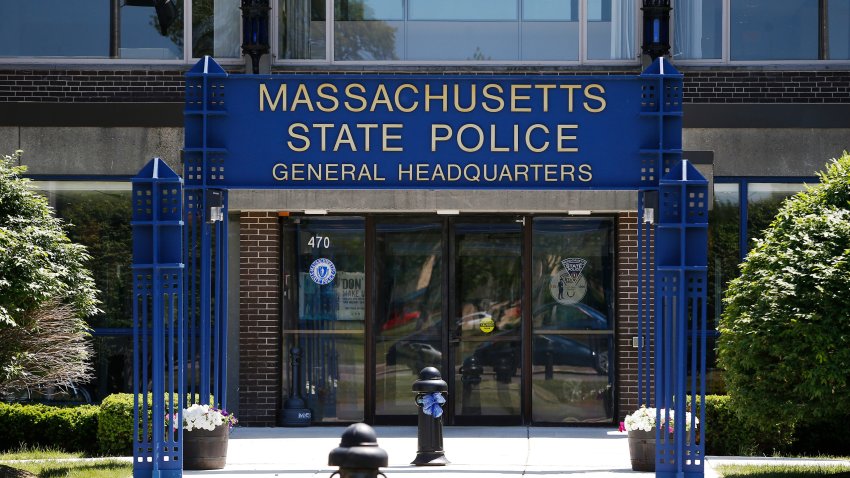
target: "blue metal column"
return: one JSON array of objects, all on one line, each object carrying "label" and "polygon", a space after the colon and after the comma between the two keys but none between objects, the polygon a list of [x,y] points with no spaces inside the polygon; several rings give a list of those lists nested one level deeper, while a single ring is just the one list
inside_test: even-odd
[{"label": "blue metal column", "polygon": [[[669,423],[675,417],[674,433],[670,434],[666,426],[656,430],[656,477],[704,477],[705,438],[704,433],[704,409],[698,405],[704,402],[705,386],[706,333],[708,182],[689,162],[683,161],[662,179],[660,186],[660,216],[656,236],[656,340],[659,345],[656,351],[656,395],[658,411],[657,423]],[[690,420],[685,420],[686,412],[699,410],[700,414],[692,413]]]},{"label": "blue metal column", "polygon": [[183,313],[182,212],[182,179],[159,158],[153,158],[132,181],[133,279],[133,387],[134,395],[133,478],[182,477],[182,426],[173,427],[173,417],[184,407],[185,393],[183,371],[185,367]]},{"label": "blue metal column", "polygon": [[219,144],[214,144],[215,138],[225,137],[220,120],[226,117],[225,86],[226,73],[211,57],[204,57],[186,75],[184,173],[186,184],[186,251],[187,271],[186,275],[187,301],[186,313],[189,326],[189,337],[186,345],[191,358],[192,375],[189,384],[190,400],[224,408],[226,400],[227,279],[227,192],[224,188],[225,175],[224,160],[227,150]]}]

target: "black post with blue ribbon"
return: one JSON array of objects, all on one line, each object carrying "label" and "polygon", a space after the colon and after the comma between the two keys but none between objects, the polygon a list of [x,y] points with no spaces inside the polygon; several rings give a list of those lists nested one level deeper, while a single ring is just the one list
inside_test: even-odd
[{"label": "black post with blue ribbon", "polygon": [[417,456],[411,464],[419,466],[443,466],[450,463],[445,456],[443,448],[442,413],[443,414],[442,406],[446,401],[448,387],[446,382],[442,379],[439,371],[433,367],[426,367],[420,371],[418,380],[414,382],[412,389],[415,394],[415,402],[418,408],[418,427],[417,431],[418,443]]}]

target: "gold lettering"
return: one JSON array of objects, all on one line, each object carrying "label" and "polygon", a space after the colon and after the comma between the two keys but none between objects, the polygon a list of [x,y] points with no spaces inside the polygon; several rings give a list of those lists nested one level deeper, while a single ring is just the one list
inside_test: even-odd
[{"label": "gold lettering", "polygon": [[543,91],[542,102],[543,112],[548,112],[549,104],[549,94],[550,90],[555,88],[555,85],[551,84],[539,84],[534,87]]},{"label": "gold lettering", "polygon": [[[465,124],[458,129],[457,137],[456,137],[458,146],[462,151],[467,152],[475,152],[481,149],[481,148],[484,143],[484,134],[482,129],[478,125],[474,124]],[[474,129],[478,134],[478,142],[472,149],[466,146],[463,141],[463,133],[469,129]]]},{"label": "gold lettering", "polygon": [[503,110],[505,105],[504,100],[501,96],[495,96],[490,94],[489,91],[492,88],[496,89],[500,95],[504,93],[503,88],[498,84],[491,83],[486,85],[482,88],[482,96],[487,99],[494,100],[498,105],[498,107],[492,107],[485,101],[482,102],[482,106],[485,111],[493,113],[494,112],[499,112]]},{"label": "gold lettering", "polygon": [[606,101],[602,96],[598,96],[590,93],[591,89],[598,90],[601,95],[605,93],[604,87],[598,84],[591,84],[584,88],[584,94],[586,98],[595,100],[599,103],[598,107],[594,108],[589,105],[587,101],[584,102],[584,108],[589,112],[593,113],[597,113],[603,111],[607,105]]},{"label": "gold lettering", "polygon": [[562,84],[558,88],[568,90],[568,112],[573,112],[574,106],[574,91],[580,88],[580,85]]},{"label": "gold lettering", "polygon": [[557,182],[557,171],[555,168],[556,165],[550,164],[545,164],[545,177],[544,182]]},{"label": "gold lettering", "polygon": [[[452,129],[449,125],[443,124],[432,124],[431,129],[431,151],[434,152],[436,151],[436,145],[437,141],[448,141],[452,136]],[[440,129],[446,132],[446,136],[437,136],[437,130]]]},{"label": "gold lettering", "polygon": [[442,95],[431,95],[431,85],[426,83],[425,88],[425,111],[430,113],[430,104],[431,100],[437,99],[442,100],[442,112],[447,112],[448,98],[448,92],[446,84],[441,85],[442,91]]},{"label": "gold lettering", "polygon": [[304,83],[298,85],[291,107],[291,111],[296,111],[298,104],[305,104],[309,111],[313,112],[314,110],[306,85],[302,84]]},{"label": "gold lettering", "polygon": [[561,164],[561,181],[565,181],[568,177],[570,181],[575,181],[574,174],[575,170],[575,166],[571,164]]},{"label": "gold lettering", "polygon": [[577,152],[579,151],[577,147],[564,147],[563,144],[565,140],[575,140],[578,138],[574,135],[564,135],[564,130],[571,129],[577,129],[579,125],[575,124],[559,124],[557,127],[557,152]]},{"label": "gold lettering", "polygon": [[507,152],[511,151],[509,147],[501,147],[496,145],[496,125],[491,123],[490,128],[490,152]]},{"label": "gold lettering", "polygon": [[542,147],[536,147],[532,144],[531,139],[531,135],[533,131],[537,129],[541,129],[545,134],[549,134],[549,128],[542,124],[532,124],[527,130],[525,136],[525,142],[526,146],[530,151],[538,153],[546,150],[549,145],[549,141],[544,141]]},{"label": "gold lettering", "polygon": [[355,181],[355,165],[348,163],[343,163],[342,166],[341,177],[342,175],[342,181],[345,181],[348,176],[350,181]]},{"label": "gold lettering", "polygon": [[324,172],[325,178],[324,176],[325,181],[339,181],[338,175],[338,171],[337,169],[339,165],[336,163],[326,163],[324,167],[325,171]]},{"label": "gold lettering", "polygon": [[378,127],[378,124],[356,124],[355,127],[359,129],[364,129],[364,151],[369,153],[370,149],[370,137],[371,135],[370,130]]},{"label": "gold lettering", "polygon": [[278,181],[286,181],[288,176],[287,171],[287,165],[282,163],[278,163],[274,165],[272,170],[273,178]]},{"label": "gold lettering", "polygon": [[320,149],[322,152],[327,151],[326,142],[326,133],[328,128],[332,128],[334,125],[330,123],[316,123],[312,124],[312,128],[318,128],[321,132],[320,136],[321,140],[321,145]]},{"label": "gold lettering", "polygon": [[337,139],[333,149],[334,152],[338,151],[341,144],[348,144],[352,152],[356,152],[357,148],[349,127],[347,123],[343,123],[337,136]]},{"label": "gold lettering", "polygon": [[518,94],[520,90],[530,89],[532,85],[526,84],[511,84],[511,112],[531,112],[531,107],[522,107],[518,106],[518,102],[528,100],[531,98],[527,95],[522,95]]},{"label": "gold lettering", "polygon": [[322,165],[307,164],[307,181],[313,180],[322,181]]},{"label": "gold lettering", "polygon": [[324,112],[334,112],[338,109],[339,105],[339,101],[335,96],[324,93],[324,89],[330,89],[334,94],[338,93],[338,89],[335,85],[328,83],[324,83],[319,85],[317,89],[317,94],[320,98],[332,101],[331,102],[332,106],[330,107],[325,106],[322,102],[318,101],[315,103],[318,109]]},{"label": "gold lettering", "polygon": [[360,169],[360,172],[357,179],[359,181],[363,181],[365,176],[365,180],[371,181],[373,180],[371,172],[366,164],[363,164]]},{"label": "gold lettering", "polygon": [[304,171],[303,172],[304,163],[292,163],[291,166],[291,179],[294,181],[303,181],[304,179],[303,175]]},{"label": "gold lettering", "polygon": [[374,112],[377,104],[383,104],[387,107],[387,111],[393,112],[393,107],[387,91],[385,85],[379,84],[370,107],[370,112]]},{"label": "gold lettering", "polygon": [[[413,167],[411,164],[408,169],[404,169],[404,165],[400,164],[398,166],[398,175],[399,181],[403,181],[407,180],[408,181],[412,180],[413,176]],[[405,175],[407,177],[405,180]]]},{"label": "gold lettering", "polygon": [[389,134],[389,129],[401,129],[403,126],[403,124],[382,124],[383,140],[383,144],[382,151],[387,152],[403,152],[403,146],[390,146],[389,143],[390,140],[401,140],[401,134],[393,135]]},{"label": "gold lettering", "polygon": [[431,178],[434,182],[435,181],[439,178],[440,180],[445,181],[446,177],[440,164],[436,164]]},{"label": "gold lettering", "polygon": [[592,166],[589,164],[581,164],[578,169],[579,169],[579,180],[583,182],[589,182],[593,179],[592,170]]},{"label": "gold lettering", "polygon": [[309,131],[308,127],[302,123],[294,123],[290,125],[288,130],[290,137],[304,141],[303,142],[303,146],[299,147],[295,146],[292,140],[287,141],[290,150],[297,152],[302,152],[307,150],[310,146],[310,140],[307,136],[296,133],[295,130],[297,128],[301,129],[305,134]]},{"label": "gold lettering", "polygon": [[409,107],[402,106],[400,101],[401,91],[406,89],[410,89],[414,94],[418,94],[418,89],[414,85],[410,84],[401,84],[395,91],[394,97],[395,103],[396,108],[400,111],[407,113],[414,111],[418,106],[418,101],[413,101]]},{"label": "gold lettering", "polygon": [[499,177],[500,182],[505,180],[509,182],[513,182],[515,180],[514,179],[511,174],[510,168],[506,165],[502,165],[501,173]]},{"label": "gold lettering", "polygon": [[280,100],[283,111],[287,111],[286,92],[286,84],[284,83],[280,85],[276,95],[274,101],[271,100],[269,92],[265,84],[261,83],[259,88],[259,109],[261,112],[265,111],[264,106],[264,100],[268,104],[271,111],[275,111]]},{"label": "gold lettering", "polygon": [[352,92],[352,90],[357,89],[362,93],[365,93],[366,90],[364,86],[358,83],[352,83],[347,85],[345,89],[345,93],[347,97],[353,100],[358,100],[362,106],[356,108],[351,105],[347,99],[344,103],[348,111],[355,112],[361,112],[365,110],[368,104],[366,99],[364,96],[358,95]]},{"label": "gold lettering", "polygon": [[456,83],[454,85],[454,104],[455,108],[458,112],[465,113],[471,112],[475,109],[476,103],[476,84],[470,84],[470,95],[469,106],[463,107],[459,104],[460,96],[460,85]]},{"label": "gold lettering", "polygon": [[515,172],[514,172],[516,180],[519,181],[519,177],[522,176],[524,177],[524,181],[527,182],[529,181],[528,174],[529,167],[524,164],[516,164],[515,167]]},{"label": "gold lettering", "polygon": [[422,163],[418,163],[416,166],[416,181],[421,182],[428,181],[428,164]]}]

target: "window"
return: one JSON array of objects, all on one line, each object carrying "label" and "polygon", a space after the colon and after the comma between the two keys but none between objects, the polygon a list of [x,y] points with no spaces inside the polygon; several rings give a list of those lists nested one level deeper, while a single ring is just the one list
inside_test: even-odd
[{"label": "window", "polygon": [[[388,61],[525,62],[637,61],[638,0],[333,0],[330,11],[324,0],[278,0],[281,58],[291,60],[318,60],[348,62],[384,62]],[[586,30],[586,50],[580,50],[582,30]],[[330,32],[325,16],[333,14]]]},{"label": "window", "polygon": [[[850,60],[850,0],[673,0],[673,57],[679,60],[708,60],[729,62]],[[724,55],[724,45],[728,52]]]},{"label": "window", "polygon": [[[37,1],[0,1],[0,17],[8,20],[0,32],[0,58],[70,58],[86,60],[120,59],[125,60],[189,61],[204,55],[212,55],[218,58],[239,58],[241,18],[238,0],[174,0],[174,10],[156,10],[153,0],[75,0],[41,0]],[[190,31],[184,32],[184,11],[191,12]],[[160,25],[160,17],[167,20],[167,24]],[[190,48],[183,48],[190,38]]]}]

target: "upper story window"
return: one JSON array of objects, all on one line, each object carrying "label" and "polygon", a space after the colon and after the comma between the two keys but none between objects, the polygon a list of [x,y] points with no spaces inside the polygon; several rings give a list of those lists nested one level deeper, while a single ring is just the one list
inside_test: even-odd
[{"label": "upper story window", "polygon": [[556,62],[614,61],[635,62],[637,57],[638,0],[279,0],[279,57],[283,60],[319,60],[339,62]]},{"label": "upper story window", "polygon": [[[167,8],[155,9],[153,0],[40,0],[36,1],[0,1],[0,17],[7,20],[0,32],[0,57],[32,58],[117,59],[127,60],[186,61],[208,54],[221,58],[238,58],[240,54],[240,21],[239,0],[193,0],[165,2]],[[191,10],[191,22],[184,22],[184,13]],[[187,38],[191,38],[190,49],[185,48]]]},{"label": "upper story window", "polygon": [[673,0],[673,57],[677,60],[699,60],[709,62],[808,62],[824,60],[850,61],[850,0]]}]

